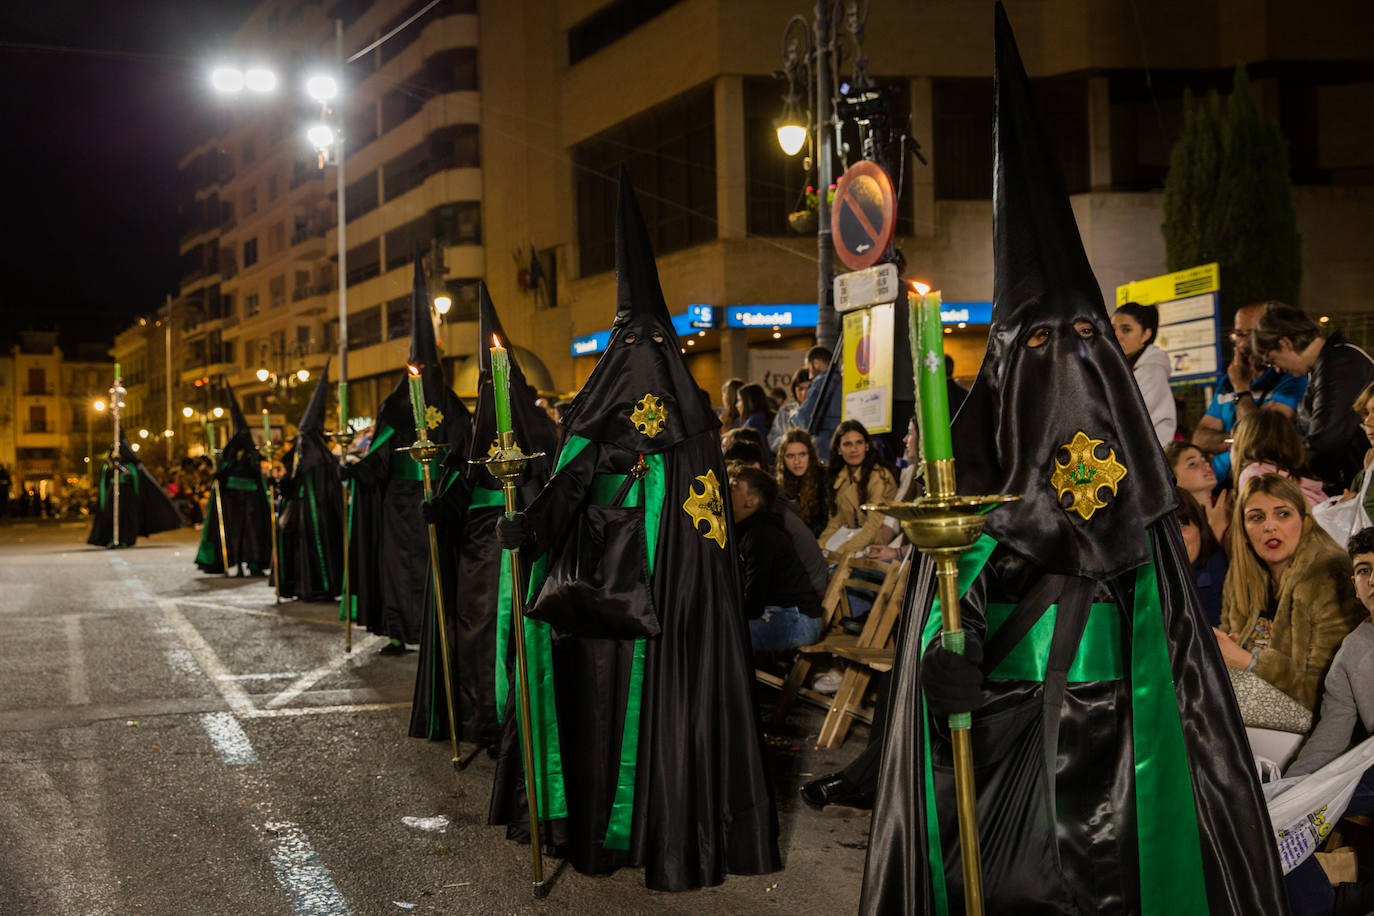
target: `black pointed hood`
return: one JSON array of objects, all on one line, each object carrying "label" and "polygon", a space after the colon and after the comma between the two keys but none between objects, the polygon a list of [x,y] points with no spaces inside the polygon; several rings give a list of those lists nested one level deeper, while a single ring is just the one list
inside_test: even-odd
[{"label": "black pointed hood", "polygon": [[699,388],[686,366],[664,297],[647,231],[628,174],[621,168],[616,234],[617,310],[606,350],[565,415],[563,425],[572,433],[594,441],[613,443],[636,453],[660,452],[696,434],[720,427],[706,394]]},{"label": "black pointed hood", "polygon": [[[121,463],[127,466],[140,464],[141,462],[136,452],[133,450],[125,429],[121,426],[119,441],[119,458]],[[113,455],[113,447],[108,454]]]},{"label": "black pointed hood", "polygon": [[[994,222],[994,303],[987,351],[975,385],[952,426],[962,493],[1017,493],[1024,498],[989,515],[988,533],[1051,572],[1104,578],[1144,564],[1150,556],[1145,527],[1174,509],[1172,480],[1130,368],[1115,338],[1098,284],[1086,257],[1060,171],[1031,97],[1030,85],[1001,2],[996,4]],[[1092,450],[1072,454],[1068,446],[1077,438]],[[1101,481],[1119,476],[1124,467],[1114,492]],[[1102,506],[1092,510],[1092,484]]]},{"label": "black pointed hood", "polygon": [[551,467],[558,449],[557,428],[547,413],[535,403],[538,394],[527,382],[520,367],[514,345],[503,329],[484,281],[479,280],[479,338],[477,350],[479,365],[478,393],[473,422],[474,431],[470,451],[463,455],[455,454],[449,464],[456,469],[462,461],[462,469],[474,486],[499,490],[500,484],[483,466],[469,463],[469,459],[479,461],[488,458],[497,440],[490,348],[494,338],[507,350],[509,361],[509,383],[512,423],[518,445],[527,453],[543,452],[544,456],[527,466],[527,477],[533,476],[542,480],[548,476],[535,465]]},{"label": "black pointed hood", "polygon": [[329,392],[328,380],[330,363],[328,358],[317,379],[317,383],[305,410],[298,424],[298,430],[302,433],[308,431],[313,433],[323,431]]},{"label": "black pointed hood", "polygon": [[245,431],[250,431],[250,427],[243,413],[239,402],[228,380],[224,377],[224,385],[228,401],[231,424],[230,436],[234,437]]},{"label": "black pointed hood", "polygon": [[235,469],[233,473],[239,476],[260,476],[261,454],[253,438],[253,432],[244,415],[239,402],[226,377],[224,384],[231,423],[231,430],[221,449],[221,466],[227,465]]}]

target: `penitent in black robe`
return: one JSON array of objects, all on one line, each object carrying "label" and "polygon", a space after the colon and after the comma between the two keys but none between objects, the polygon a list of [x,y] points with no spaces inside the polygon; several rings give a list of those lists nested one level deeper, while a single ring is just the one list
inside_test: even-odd
[{"label": "penitent in black robe", "polygon": [[[234,431],[222,450],[215,475],[224,512],[224,535],[230,570],[245,563],[252,572],[270,572],[272,557],[270,505],[261,470],[262,458],[254,442],[251,430],[241,419],[236,400],[231,400],[231,415],[236,415]],[[196,564],[206,573],[225,573],[221,550],[218,509],[213,492],[208,502]]]},{"label": "penitent in black robe", "polygon": [[295,447],[283,458],[289,472],[278,484],[281,494],[281,509],[278,517],[280,592],[284,596],[308,600],[328,600],[340,595],[342,584],[343,520],[342,495],[337,462],[323,434],[323,417],[328,388],[328,367],[327,363],[299,426]]},{"label": "penitent in black robe", "polygon": [[118,463],[120,486],[120,544],[113,544],[113,493],[116,468],[113,450],[102,468],[96,505],[87,544],[104,547],[132,546],[138,537],[175,529],[181,526],[180,516],[172,502],[121,435],[122,458]]},{"label": "penitent in black robe", "polygon": [[[484,283],[479,280],[479,385],[470,450],[450,452],[436,476],[437,529],[455,706],[455,724],[460,739],[486,745],[495,744],[502,730],[496,700],[498,679],[503,696],[514,659],[508,642],[511,584],[507,558],[495,538],[495,522],[505,511],[500,482],[472,459],[487,459],[497,443],[489,349],[485,346],[496,336],[508,352],[510,361],[509,386],[513,428],[517,433],[517,442],[527,454],[543,453],[528,463],[518,484],[518,505],[529,505],[548,479],[557,450],[557,429],[544,411],[535,404],[536,392],[525,382],[512,345],[498,319]],[[411,737],[447,741],[449,734],[436,612],[431,602],[426,612],[422,634],[409,733]],[[501,671],[497,667],[497,645],[503,647]],[[526,555],[524,580],[528,581],[529,559]]]}]

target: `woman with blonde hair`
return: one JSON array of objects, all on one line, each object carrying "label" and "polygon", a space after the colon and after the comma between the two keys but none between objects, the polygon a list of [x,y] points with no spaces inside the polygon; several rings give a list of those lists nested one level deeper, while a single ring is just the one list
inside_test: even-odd
[{"label": "woman with blonde hair", "polygon": [[800,428],[789,428],[782,438],[777,452],[775,472],[780,490],[796,503],[799,516],[817,537],[826,526],[830,513],[829,495],[830,488],[825,466],[820,461],[812,438],[807,430]]},{"label": "woman with blonde hair", "polygon": [[1250,671],[1309,709],[1315,710],[1320,685],[1342,640],[1365,617],[1354,598],[1350,558],[1315,522],[1299,487],[1286,477],[1266,473],[1245,483],[1235,510],[1230,564],[1224,585],[1221,628],[1214,630],[1224,662],[1231,668]]},{"label": "woman with blonde hair", "polygon": [[1321,482],[1307,476],[1308,457],[1303,443],[1291,421],[1274,411],[1255,411],[1239,421],[1234,430],[1232,450],[1232,468],[1237,480],[1237,490],[1241,491],[1250,480],[1263,474],[1277,473],[1297,483],[1309,508],[1327,500]]}]

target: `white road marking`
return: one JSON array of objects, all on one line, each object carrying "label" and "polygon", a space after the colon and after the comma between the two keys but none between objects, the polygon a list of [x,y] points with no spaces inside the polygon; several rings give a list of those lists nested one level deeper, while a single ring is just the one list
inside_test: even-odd
[{"label": "white road marking", "polygon": [[72,705],[82,706],[91,703],[86,673],[86,663],[82,639],[80,618],[68,617],[63,620],[68,652],[68,697]]},{"label": "white road marking", "polygon": [[227,675],[221,675],[223,679],[232,681],[255,680],[277,680],[300,677],[303,672],[297,671],[292,672],[266,673],[231,674]]},{"label": "white road marking", "polygon": [[193,677],[197,677],[203,675],[190,652],[183,648],[169,648],[165,653],[169,666],[180,673]]},{"label": "white road marking", "polygon": [[230,674],[214,651],[181,612],[174,600],[160,599],[156,602],[161,609],[167,623],[182,642],[202,671],[214,684],[231,711],[237,715],[245,715],[254,712],[254,706],[248,695],[238,683],[228,678]]},{"label": "white road marking", "polygon": [[257,709],[243,716],[250,719],[288,717],[319,714],[348,713],[397,709],[412,706],[411,701],[396,701],[398,702],[310,707],[298,707],[271,709]]},{"label": "white road marking", "polygon": [[289,894],[296,912],[302,916],[325,914],[332,916],[347,916],[350,912],[348,905],[332,880],[329,872],[303,832],[294,823],[270,822],[265,826],[276,834],[271,860],[279,881]]},{"label": "white road marking", "polygon": [[337,655],[329,662],[305,674],[289,687],[267,702],[265,708],[279,708],[290,702],[323,678],[347,664],[364,656],[377,646],[386,641],[386,636],[372,635],[359,642],[356,653]]},{"label": "white road marking", "polygon": [[225,764],[231,766],[239,766],[257,764],[259,759],[237,719],[232,713],[205,713],[199,718],[215,749]]}]

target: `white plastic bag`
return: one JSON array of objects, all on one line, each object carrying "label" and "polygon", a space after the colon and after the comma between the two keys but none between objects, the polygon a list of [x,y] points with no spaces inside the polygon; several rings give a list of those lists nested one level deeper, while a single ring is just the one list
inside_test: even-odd
[{"label": "white plastic bag", "polygon": [[1313,773],[1266,783],[1263,788],[1284,874],[1288,873],[1318,848],[1343,814],[1365,770],[1374,765],[1374,738],[1370,738]]},{"label": "white plastic bag", "polygon": [[1353,534],[1374,524],[1364,507],[1364,503],[1371,479],[1374,478],[1374,468],[1368,468],[1366,472],[1359,492],[1352,498],[1341,501],[1341,497],[1334,497],[1312,508],[1313,517],[1318,523],[1342,548],[1346,547]]}]

